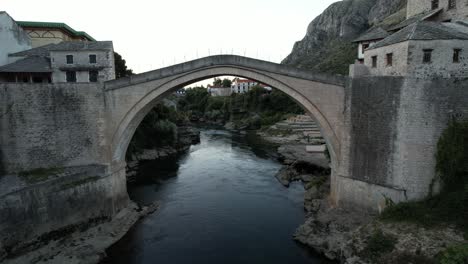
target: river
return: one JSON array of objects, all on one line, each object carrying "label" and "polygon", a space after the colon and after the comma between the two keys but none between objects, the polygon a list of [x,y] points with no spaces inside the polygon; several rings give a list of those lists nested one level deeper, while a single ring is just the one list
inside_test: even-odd
[{"label": "river", "polygon": [[216,129],[202,129],[201,134],[201,143],[191,147],[188,153],[175,159],[147,164],[135,183],[128,186],[130,198],[140,203],[150,203],[156,200],[161,202],[160,209],[137,223],[126,236],[107,251],[108,257],[102,263],[128,263],[132,264],[167,263],[175,264],[220,263],[226,264],[253,263],[295,263],[324,263],[326,262],[292,240],[292,235],[297,227],[304,222],[303,200],[304,190],[301,184],[292,184],[290,188],[283,187],[274,176],[281,166],[269,153],[268,145],[261,144],[259,139],[252,135],[247,136]]}]

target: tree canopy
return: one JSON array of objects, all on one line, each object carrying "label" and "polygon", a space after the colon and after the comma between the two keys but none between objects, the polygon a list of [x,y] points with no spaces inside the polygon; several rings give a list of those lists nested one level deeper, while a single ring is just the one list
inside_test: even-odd
[{"label": "tree canopy", "polygon": [[133,75],[133,70],[128,68],[126,65],[126,60],[122,58],[122,57],[119,53],[115,52],[114,52],[115,72],[116,79],[117,79]]}]

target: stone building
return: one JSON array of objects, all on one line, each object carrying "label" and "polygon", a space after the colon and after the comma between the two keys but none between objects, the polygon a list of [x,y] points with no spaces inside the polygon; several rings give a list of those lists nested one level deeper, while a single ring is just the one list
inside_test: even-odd
[{"label": "stone building", "polygon": [[363,46],[369,39],[373,32],[379,32],[378,28],[374,28],[356,40],[362,50],[359,50],[358,59],[361,64],[352,65],[350,69],[350,75],[405,76],[412,76],[420,78],[460,78],[468,76],[468,57],[466,53],[468,49],[468,0],[408,0],[406,20],[391,28],[387,29],[389,33],[385,38],[370,43],[367,48]]},{"label": "stone building", "polygon": [[433,18],[437,21],[449,22],[459,20],[464,20],[468,19],[468,4],[467,0],[408,0],[407,7],[407,19],[430,11],[438,11],[437,16]]},{"label": "stone building", "polygon": [[365,50],[369,48],[372,45],[388,36],[389,34],[387,31],[380,27],[376,27],[378,28],[372,28],[355,40],[352,42],[358,43],[358,60],[360,63],[364,63],[364,56]]},{"label": "stone building", "polygon": [[62,42],[58,44],[51,44],[11,54],[8,55],[12,63],[0,67],[0,82],[51,82],[55,83],[68,82],[100,82],[115,79],[115,71],[113,49],[113,45],[111,41],[99,41],[79,42],[74,41],[70,42]]},{"label": "stone building", "polygon": [[365,54],[364,63],[371,75],[400,76],[431,77],[440,77],[444,78],[459,77],[464,77],[468,76],[468,56],[465,55],[468,50],[468,34],[457,30],[455,25],[449,25],[453,23],[439,23],[422,21],[415,23],[403,29],[370,47]]},{"label": "stone building", "polygon": [[50,44],[57,44],[64,41],[95,41],[95,39],[83,31],[77,31],[72,28],[65,23],[45,22],[23,21],[17,21],[17,24],[25,30],[28,34],[31,39],[33,48],[42,46]]}]

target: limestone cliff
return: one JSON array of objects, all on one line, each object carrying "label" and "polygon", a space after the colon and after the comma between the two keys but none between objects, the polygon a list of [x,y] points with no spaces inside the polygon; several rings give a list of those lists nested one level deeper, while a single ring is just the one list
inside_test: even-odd
[{"label": "limestone cliff", "polygon": [[[406,4],[406,0],[345,0],[335,3],[330,6],[320,15],[312,21],[308,27],[305,37],[300,41],[296,42],[290,55],[284,59],[283,63],[297,66],[301,68],[306,68],[314,71],[343,74],[347,74],[348,69],[348,65],[354,61],[356,54],[356,46],[350,42],[352,40],[375,24],[381,23],[387,17],[404,8]],[[403,19],[398,16],[397,20]]]}]

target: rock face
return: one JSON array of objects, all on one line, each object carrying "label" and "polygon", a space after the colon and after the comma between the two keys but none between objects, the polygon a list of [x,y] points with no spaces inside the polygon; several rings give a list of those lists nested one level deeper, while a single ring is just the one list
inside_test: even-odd
[{"label": "rock face", "polygon": [[356,46],[350,41],[371,27],[371,25],[379,22],[384,18],[394,13],[406,5],[406,0],[345,0],[333,4],[329,7],[309,24],[306,35],[303,40],[296,42],[290,55],[283,60],[283,63],[313,70],[313,71],[343,74],[347,73],[348,65],[354,61],[356,54]]},{"label": "rock face", "polygon": [[[438,227],[429,229],[409,223],[400,223],[382,222],[374,215],[369,214],[356,208],[330,208],[323,199],[321,208],[310,216],[303,225],[298,228],[294,235],[294,239],[312,248],[330,259],[339,261],[346,264],[365,264],[377,263],[382,264],[405,263],[422,263],[429,264],[434,263],[435,256],[449,245],[455,245],[464,243],[462,233],[449,226]],[[383,248],[384,239],[389,244]]]}]

